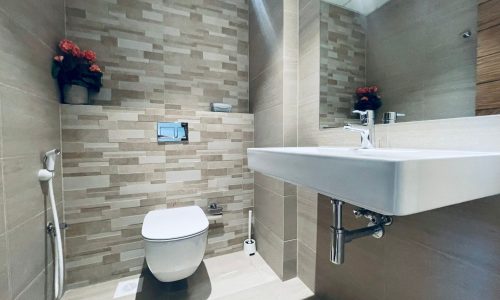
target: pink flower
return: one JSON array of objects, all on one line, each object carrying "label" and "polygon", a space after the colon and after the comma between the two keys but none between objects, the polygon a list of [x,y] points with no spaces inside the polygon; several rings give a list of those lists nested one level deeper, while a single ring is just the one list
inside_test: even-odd
[{"label": "pink flower", "polygon": [[92,62],[96,60],[96,53],[94,51],[90,50],[86,50],[82,52],[82,57],[89,61],[90,62]]},{"label": "pink flower", "polygon": [[64,60],[64,56],[56,56],[55,55],[54,60],[60,63]]},{"label": "pink flower", "polygon": [[90,71],[93,72],[97,72],[101,73],[102,72],[100,68],[97,64],[92,64],[89,68]]},{"label": "pink flower", "polygon": [[75,45],[74,46],[71,50],[71,54],[75,57],[82,57],[82,52],[81,52],[79,47]]},{"label": "pink flower", "polygon": [[67,39],[64,39],[60,41],[59,46],[60,50],[66,53],[70,53],[73,49],[73,48],[77,47],[75,43]]}]

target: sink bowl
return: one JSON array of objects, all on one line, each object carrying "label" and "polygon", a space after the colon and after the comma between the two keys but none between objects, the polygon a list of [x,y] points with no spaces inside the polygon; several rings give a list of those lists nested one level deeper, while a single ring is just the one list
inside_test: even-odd
[{"label": "sink bowl", "polygon": [[500,153],[494,152],[457,151],[412,149],[367,149],[313,147],[283,148],[248,148],[248,160],[249,168],[262,173],[291,183],[308,187],[320,193],[345,202],[386,215],[408,215],[451,205],[500,193]]}]

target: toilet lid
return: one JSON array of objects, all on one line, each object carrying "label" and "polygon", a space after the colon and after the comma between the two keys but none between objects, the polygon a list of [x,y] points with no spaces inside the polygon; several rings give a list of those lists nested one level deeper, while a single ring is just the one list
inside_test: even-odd
[{"label": "toilet lid", "polygon": [[165,209],[150,211],[145,217],[142,228],[142,235],[145,239],[154,240],[163,240],[176,239],[196,234],[206,230],[209,224],[207,217],[201,208],[197,206],[188,206],[190,207],[185,207]]}]

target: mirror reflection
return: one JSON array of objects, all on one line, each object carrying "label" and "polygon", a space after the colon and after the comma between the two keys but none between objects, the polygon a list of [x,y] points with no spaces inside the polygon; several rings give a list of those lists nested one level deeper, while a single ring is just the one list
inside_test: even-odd
[{"label": "mirror reflection", "polygon": [[359,116],[351,112],[355,110],[374,110],[376,123],[391,122],[399,122],[464,117],[479,114],[496,113],[487,105],[482,108],[480,102],[476,103],[476,79],[478,4],[476,0],[377,0],[349,1],[330,0],[321,2],[320,9],[320,126],[321,128],[340,127],[349,122],[359,122]]}]

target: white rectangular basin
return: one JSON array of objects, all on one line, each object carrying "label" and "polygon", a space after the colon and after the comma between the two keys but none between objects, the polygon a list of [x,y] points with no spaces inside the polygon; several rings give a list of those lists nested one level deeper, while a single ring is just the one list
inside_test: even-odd
[{"label": "white rectangular basin", "polygon": [[490,152],[457,151],[410,149],[365,149],[313,147],[283,148],[248,148],[248,160],[249,168],[262,173],[291,183],[308,187],[320,193],[345,202],[386,215],[408,215],[493,195],[500,194],[500,153]]}]

